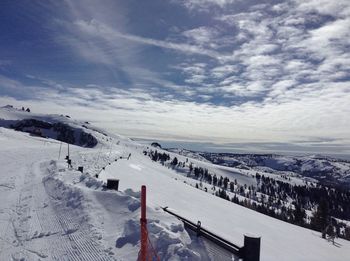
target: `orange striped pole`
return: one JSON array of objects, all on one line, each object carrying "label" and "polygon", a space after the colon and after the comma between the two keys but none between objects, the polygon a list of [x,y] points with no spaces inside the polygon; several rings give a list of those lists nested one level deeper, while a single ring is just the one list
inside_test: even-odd
[{"label": "orange striped pole", "polygon": [[146,186],[144,185],[142,185],[141,190],[141,217],[140,221],[141,225],[141,254],[140,252],[141,261],[146,261],[147,259],[147,237],[148,239],[147,232],[147,228],[146,209]]}]

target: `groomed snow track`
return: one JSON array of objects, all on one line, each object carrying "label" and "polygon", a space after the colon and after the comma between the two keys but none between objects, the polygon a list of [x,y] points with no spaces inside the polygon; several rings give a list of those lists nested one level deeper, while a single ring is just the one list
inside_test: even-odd
[{"label": "groomed snow track", "polygon": [[0,216],[2,220],[0,230],[0,260],[77,260],[95,260],[104,261],[115,260],[100,244],[97,235],[88,221],[88,217],[81,204],[83,196],[78,188],[70,188],[62,182],[50,176],[50,168],[54,168],[55,162],[33,160],[30,165],[20,166],[21,158],[27,156],[25,154],[17,156],[15,160],[9,156],[8,162],[18,163],[11,165],[7,173],[16,172],[16,178],[7,178],[10,182],[1,181],[0,194],[3,200],[8,200],[8,207],[0,211]]}]

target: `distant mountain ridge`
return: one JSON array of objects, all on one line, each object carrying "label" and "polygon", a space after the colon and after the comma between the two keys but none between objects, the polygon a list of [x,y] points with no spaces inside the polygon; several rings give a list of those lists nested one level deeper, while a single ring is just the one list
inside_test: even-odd
[{"label": "distant mountain ridge", "polygon": [[248,169],[272,173],[291,172],[304,176],[312,178],[327,184],[346,185],[350,186],[350,161],[347,160],[337,159],[331,157],[318,155],[300,156],[290,156],[274,154],[246,154],[224,153],[199,152],[183,149],[169,148],[168,151],[177,153],[181,155],[191,157],[200,160],[208,161],[219,165],[244,169]]}]

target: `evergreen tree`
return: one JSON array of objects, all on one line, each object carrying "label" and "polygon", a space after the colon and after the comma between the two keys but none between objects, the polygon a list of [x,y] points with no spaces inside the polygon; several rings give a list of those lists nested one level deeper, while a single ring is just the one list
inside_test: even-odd
[{"label": "evergreen tree", "polygon": [[213,185],[216,186],[217,185],[217,181],[218,181],[217,177],[214,173],[213,180]]},{"label": "evergreen tree", "polygon": [[232,182],[230,182],[230,191],[233,192],[234,192],[234,183]]},{"label": "evergreen tree", "polygon": [[294,222],[293,223],[298,225],[302,225],[301,226],[305,224],[304,218],[306,217],[306,213],[304,209],[298,204],[295,204],[295,208],[293,214],[294,220],[293,220]]},{"label": "evergreen tree", "polygon": [[223,182],[223,178],[221,175],[220,178],[218,181],[218,186],[221,187],[222,187]]},{"label": "evergreen tree", "polygon": [[208,174],[208,183],[211,184],[212,184],[212,182],[213,178],[211,174]]},{"label": "evergreen tree", "polygon": [[152,154],[152,160],[154,161],[158,161],[158,154],[157,150],[153,153]]},{"label": "evergreen tree", "polygon": [[328,203],[323,199],[322,199],[319,204],[316,211],[314,212],[312,217],[311,220],[311,227],[319,231],[321,231],[323,232],[326,228],[329,222],[329,210]]},{"label": "evergreen tree", "polygon": [[350,226],[346,226],[344,233],[345,235],[345,239],[350,240]]},{"label": "evergreen tree", "polygon": [[178,160],[176,156],[171,163],[174,167],[175,166],[178,164]]}]

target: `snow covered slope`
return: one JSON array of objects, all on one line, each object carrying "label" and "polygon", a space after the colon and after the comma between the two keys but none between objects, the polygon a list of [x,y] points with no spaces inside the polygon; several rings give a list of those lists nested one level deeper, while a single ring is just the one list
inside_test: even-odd
[{"label": "snow covered slope", "polygon": [[197,152],[198,155],[214,163],[227,166],[266,172],[275,173],[292,172],[304,176],[314,178],[320,181],[342,184],[346,183],[350,185],[350,162],[345,160],[335,159],[330,157],[313,155],[307,156],[292,156],[268,154],[241,154],[219,153],[215,153]]},{"label": "snow covered slope", "polygon": [[93,126],[88,122],[83,122],[71,119],[70,115],[47,115],[29,112],[14,108],[8,105],[9,106],[0,107],[0,127],[5,127],[29,133],[34,136],[46,137],[56,139],[65,142],[85,147],[94,147],[99,144],[103,144],[106,145],[111,138],[117,138],[122,141],[129,141],[129,139],[116,134],[108,134],[104,131],[98,128]]},{"label": "snow covered slope", "polygon": [[[159,208],[167,206],[177,213],[195,222],[199,219],[204,227],[239,245],[243,244],[243,235],[247,233],[262,236],[261,260],[346,260],[350,255],[350,242],[336,238],[336,246],[322,239],[319,233],[283,222],[255,212],[192,187],[190,179],[174,170],[151,160],[143,154],[145,147],[119,135],[113,135],[90,126],[88,132],[96,138],[98,145],[93,148],[86,148],[79,146],[70,146],[70,155],[73,167],[69,169],[65,161],[67,145],[53,139],[40,137],[2,127],[0,127],[0,223],[0,260],[136,260],[139,252],[140,185],[146,184],[148,189],[148,226],[151,241],[162,260],[210,260],[210,256],[203,242],[186,231],[180,221]],[[60,116],[34,115],[26,116],[25,112],[16,111],[7,108],[2,110],[0,116],[5,122],[22,120],[26,118],[44,119],[48,122],[62,121],[66,124],[81,128],[82,123]],[[110,177],[120,179],[120,192],[107,190],[103,184]],[[235,170],[227,167],[222,167],[206,162],[201,163],[228,175],[236,175]],[[78,166],[84,166],[84,174],[77,171]],[[180,158],[185,156],[173,154]],[[193,162],[201,162],[191,158]]]},{"label": "snow covered slope", "polygon": [[238,244],[243,242],[243,235],[247,233],[262,236],[262,245],[261,260],[343,260],[350,255],[350,242],[342,240],[338,240],[341,247],[337,247],[322,239],[317,232],[286,223],[261,214],[206,193],[186,184],[183,179],[179,179],[179,175],[170,169],[165,168],[150,161],[145,161],[141,155],[137,154],[132,156],[130,161],[126,161],[118,162],[107,167],[105,172],[101,175],[103,179],[110,177],[115,177],[120,179],[121,190],[129,188],[137,189],[142,184],[147,184],[149,191],[149,200],[151,205],[155,208],[162,206],[167,206],[172,209],[177,213],[188,218],[194,222],[201,221],[203,227],[217,233],[227,239]]}]

